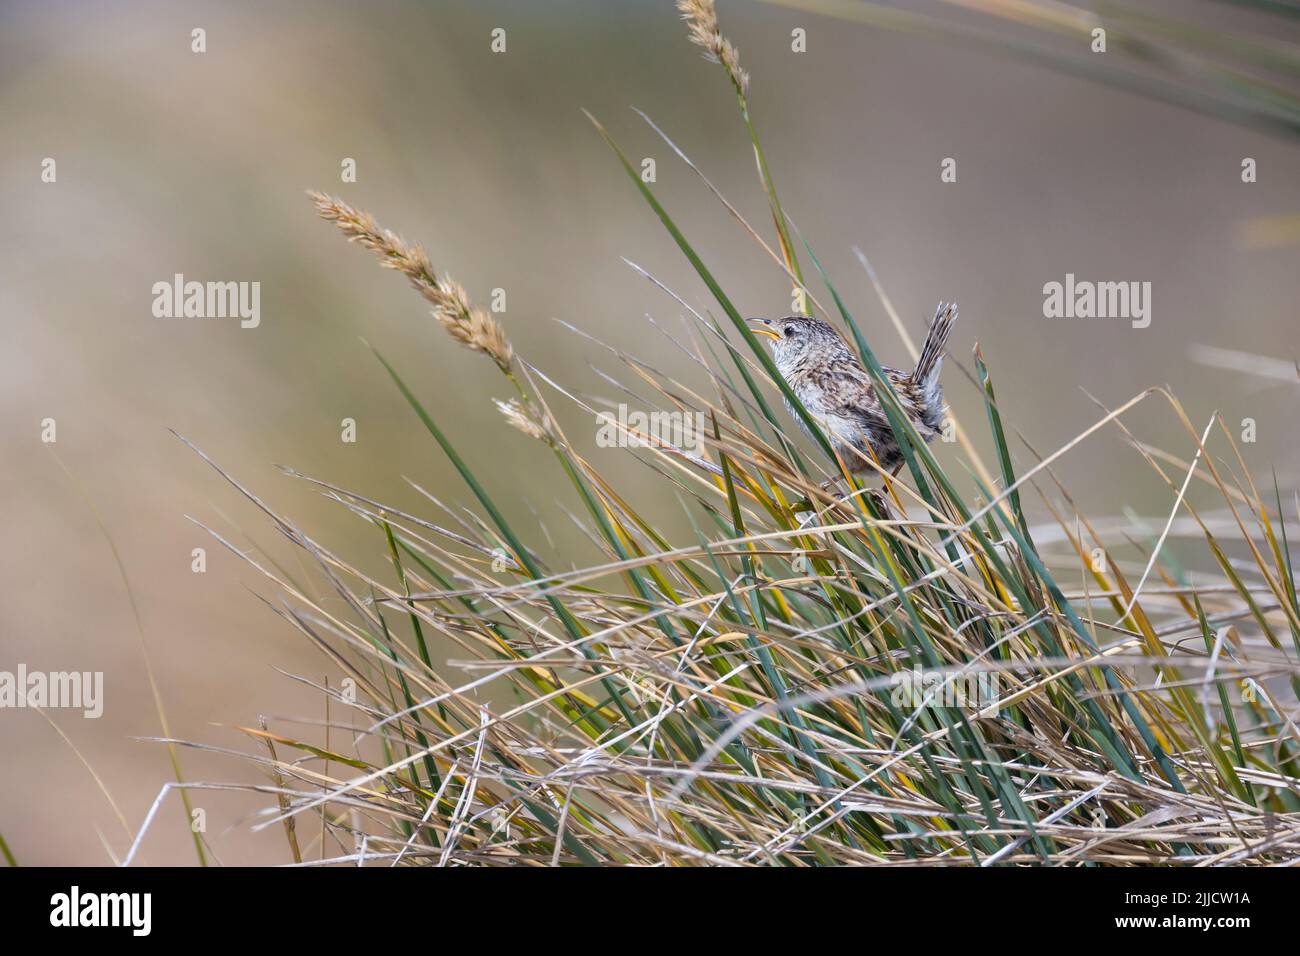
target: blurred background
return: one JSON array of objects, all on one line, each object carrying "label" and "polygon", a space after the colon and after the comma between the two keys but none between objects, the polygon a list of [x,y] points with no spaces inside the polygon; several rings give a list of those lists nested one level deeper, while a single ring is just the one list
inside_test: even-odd
[{"label": "blurred background", "polygon": [[[788,282],[631,107],[644,109],[772,242],[770,220],[728,81],[690,45],[670,0],[72,3],[0,2],[0,444],[4,529],[0,534],[0,669],[104,671],[106,710],[98,721],[71,711],[0,710],[0,830],[20,864],[109,864],[124,854],[170,770],[153,706],[141,643],[146,643],[175,738],[259,752],[235,727],[256,726],[258,715],[324,717],[321,695],[285,674],[337,681],[336,671],[261,602],[274,588],[186,517],[193,516],[237,545],[286,554],[269,523],[168,430],[180,432],[299,527],[367,567],[383,566],[383,544],[369,528],[274,466],[281,463],[425,516],[432,511],[404,475],[451,503],[468,498],[360,339],[388,354],[467,459],[499,489],[526,472],[531,497],[508,508],[558,566],[589,555],[563,509],[572,506],[544,448],[503,425],[490,400],[507,392],[491,363],[452,344],[411,289],[316,219],[304,189],[333,191],[415,242],[485,306],[496,288],[507,290],[504,324],[518,353],[580,392],[619,399],[588,365],[619,371],[606,352],[556,325],[561,317],[694,383],[696,370],[644,317],[680,331],[681,308],[621,262],[632,258],[703,310],[708,295],[579,110],[595,113],[634,160],[657,159],[657,193],[744,315],[788,313]],[[1142,3],[1143,16],[1177,18],[1189,55],[1155,56],[1171,34],[1128,20],[1140,42],[1104,54],[1133,72],[1126,88],[1088,75],[1112,68],[1079,39],[1077,7],[989,2],[881,4],[721,2],[722,27],[753,77],[749,100],[784,206],[824,263],[884,362],[907,365],[903,348],[851,247],[860,245],[917,340],[939,299],[962,307],[953,355],[965,365],[977,340],[989,361],[1004,418],[1046,454],[1100,417],[1087,392],[1113,407],[1151,385],[1170,384],[1200,428],[1216,408],[1229,424],[1255,418],[1258,441],[1242,447],[1252,471],[1295,487],[1297,383],[1196,362],[1202,346],[1293,361],[1297,334],[1297,123],[1288,120],[1300,27],[1288,4]],[[1163,515],[1170,492],[1111,429],[1073,451],[1061,469],[1085,511]],[[1152,283],[1152,322],[1044,319],[1042,285],[1066,277]],[[178,273],[195,280],[261,282],[261,322],[154,318],[152,285]],[[270,798],[201,792],[211,849],[227,865],[285,862],[282,832],[251,833],[249,815]],[[196,860],[179,802],[167,803],[141,846],[141,863],[189,865]],[[1184,457],[1192,446],[1165,406],[1150,402],[1129,419],[1138,435]],[[182,749],[188,780],[264,782],[247,761]],[[652,474],[624,452],[592,449],[625,494],[663,494]],[[947,368],[948,397],[983,451],[982,405],[958,368]],[[1237,75],[1198,64],[1241,53],[1263,85],[1243,101]],[[871,11],[877,22],[822,16],[820,6]],[[573,433],[595,424],[551,394]],[[957,183],[940,182],[940,162],[957,159]],[[207,573],[191,571],[193,548],[207,548]],[[357,421],[357,442],[340,441],[341,419]],[[57,421],[57,443],[41,443],[44,418]],[[343,159],[356,159],[356,183],[340,182]],[[192,29],[206,30],[206,53],[191,53]],[[506,53],[490,51],[492,29],[506,30]],[[807,53],[791,52],[794,28],[806,29]],[[1258,182],[1241,182],[1245,157],[1257,161]],[[95,512],[122,557],[129,593]],[[56,160],[56,182],[41,181],[43,159]]]}]

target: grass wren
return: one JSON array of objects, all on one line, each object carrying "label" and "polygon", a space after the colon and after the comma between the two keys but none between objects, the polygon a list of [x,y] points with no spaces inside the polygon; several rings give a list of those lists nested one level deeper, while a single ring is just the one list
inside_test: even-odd
[{"label": "grass wren", "polygon": [[[772,338],[773,363],[813,418],[823,426],[837,454],[852,472],[870,472],[872,457],[884,471],[896,473],[905,460],[868,372],[832,326],[819,318],[794,315],[779,319],[750,319],[751,331]],[[957,316],[956,305],[940,303],[913,371],[907,372],[884,366],[883,370],[910,421],[927,444],[942,431],[946,409],[939,380],[944,350]],[[802,419],[790,408],[792,414],[803,427]]]}]

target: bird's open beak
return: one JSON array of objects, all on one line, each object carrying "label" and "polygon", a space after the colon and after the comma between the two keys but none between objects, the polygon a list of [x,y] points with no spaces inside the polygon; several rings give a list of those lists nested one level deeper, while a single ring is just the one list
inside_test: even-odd
[{"label": "bird's open beak", "polygon": [[779,341],[781,337],[780,334],[771,327],[770,320],[764,319],[747,319],[747,323],[752,333],[767,336]]}]

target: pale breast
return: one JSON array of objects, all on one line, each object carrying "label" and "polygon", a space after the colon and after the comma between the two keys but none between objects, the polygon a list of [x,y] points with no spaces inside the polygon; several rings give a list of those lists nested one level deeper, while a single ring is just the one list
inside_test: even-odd
[{"label": "pale breast", "polygon": [[[822,400],[822,391],[813,385],[800,383],[794,386],[793,390],[810,414],[824,428],[834,444],[839,445],[860,447],[864,437],[862,423],[857,420],[829,413]],[[807,427],[802,418],[790,402],[786,400],[786,407],[803,432],[809,434]]]}]

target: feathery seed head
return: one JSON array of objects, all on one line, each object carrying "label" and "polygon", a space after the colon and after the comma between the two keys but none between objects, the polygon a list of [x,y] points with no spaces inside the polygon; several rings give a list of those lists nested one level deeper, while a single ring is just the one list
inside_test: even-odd
[{"label": "feathery seed head", "polygon": [[677,6],[688,26],[689,39],[706,51],[706,58],[723,65],[742,95],[747,94],[749,75],[739,66],[739,54],[735,47],[721,34],[714,0],[677,0]]},{"label": "feathery seed head", "polygon": [[494,399],[494,402],[509,424],[526,435],[550,443],[552,438],[546,419],[529,406],[514,398],[507,400]]},{"label": "feathery seed head", "polygon": [[433,306],[432,315],[452,337],[473,350],[489,355],[503,372],[510,373],[512,369],[513,350],[500,324],[483,309],[474,307],[463,287],[448,276],[437,276],[422,246],[407,243],[401,236],[381,227],[371,215],[337,198],[320,192],[309,191],[320,218],[335,224],[349,240],[374,251],[379,257],[383,266],[403,273],[420,294]]}]

